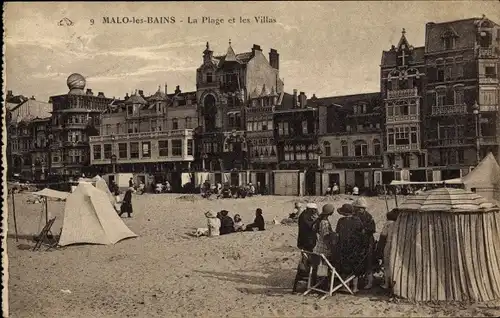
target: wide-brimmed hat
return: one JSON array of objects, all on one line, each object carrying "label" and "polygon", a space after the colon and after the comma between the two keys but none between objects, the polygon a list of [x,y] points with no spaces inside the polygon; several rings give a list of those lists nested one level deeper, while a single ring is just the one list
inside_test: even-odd
[{"label": "wide-brimmed hat", "polygon": [[356,199],[352,205],[353,207],[364,208],[368,208],[368,205],[365,199],[363,198],[359,198],[357,199]]},{"label": "wide-brimmed hat", "polygon": [[332,215],[334,213],[335,209],[333,205],[331,204],[327,204],[322,207],[322,211],[320,215]]},{"label": "wide-brimmed hat", "polygon": [[347,215],[352,215],[354,212],[354,208],[351,204],[345,203],[347,204],[343,204],[342,207],[338,208],[337,210],[340,215],[349,216]]},{"label": "wide-brimmed hat", "polygon": [[210,211],[205,212],[205,216],[208,218],[216,218],[217,216],[213,211],[209,210]]},{"label": "wide-brimmed hat", "polygon": [[221,210],[220,213],[222,216],[227,216],[229,212],[230,211],[225,210]]},{"label": "wide-brimmed hat", "polygon": [[315,203],[307,203],[306,208],[311,209],[318,209],[317,204]]}]

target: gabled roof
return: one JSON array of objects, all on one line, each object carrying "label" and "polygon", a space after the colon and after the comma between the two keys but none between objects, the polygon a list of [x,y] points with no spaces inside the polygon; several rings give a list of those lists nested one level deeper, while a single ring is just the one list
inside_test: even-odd
[{"label": "gabled roof", "polygon": [[[240,53],[235,55],[235,61],[241,64],[247,64],[253,57],[253,56],[252,52],[243,52],[245,53]],[[218,60],[218,64],[220,64],[224,62],[224,61],[228,61],[227,59],[227,55],[223,55],[221,56],[214,56],[215,59]]]},{"label": "gabled roof", "polygon": [[231,46],[231,41],[229,41],[229,46],[225,57],[225,61],[236,61],[236,55],[232,47]]},{"label": "gabled roof", "polygon": [[[381,66],[383,67],[392,66],[396,66],[397,64],[397,60],[398,52],[394,49],[395,50],[391,49],[392,50],[382,52]],[[412,64],[418,65],[419,64],[423,64],[424,62],[425,47],[423,46],[421,47],[417,47],[413,48],[411,55],[412,59]]]},{"label": "gabled roof", "polygon": [[132,104],[137,104],[146,105],[147,103],[145,99],[141,96],[136,94],[132,94],[125,102],[125,104],[129,105]]}]

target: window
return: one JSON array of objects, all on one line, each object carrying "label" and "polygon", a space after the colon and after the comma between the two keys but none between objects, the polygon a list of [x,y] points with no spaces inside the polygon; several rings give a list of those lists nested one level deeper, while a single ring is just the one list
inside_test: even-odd
[{"label": "window", "polygon": [[142,157],[145,158],[150,158],[151,156],[150,147],[151,149],[151,144],[148,140],[147,142],[142,142]]},{"label": "window", "polygon": [[172,129],[175,130],[179,129],[178,126],[178,120],[175,118],[173,118],[172,121]]},{"label": "window", "polygon": [[186,127],[184,127],[188,129],[192,128],[192,118],[190,117],[186,117]]},{"label": "window", "polygon": [[124,159],[128,158],[127,147],[128,149],[127,143],[119,143],[118,146],[118,156],[120,159]]},{"label": "window", "polygon": [[168,156],[168,140],[159,140],[158,143],[159,152],[159,156],[165,157]]},{"label": "window", "polygon": [[488,78],[496,78],[496,71],[494,66],[486,66],[485,69],[485,77]]},{"label": "window", "polygon": [[464,91],[460,89],[454,91],[454,104],[457,105],[463,105],[464,103]]},{"label": "window", "polygon": [[102,158],[101,149],[101,145],[93,145],[93,154],[94,160],[100,160]]},{"label": "window", "polygon": [[409,139],[409,134],[410,128],[408,127],[396,127],[395,130],[396,141],[396,145],[408,145],[410,140]]},{"label": "window", "polygon": [[326,141],[325,140],[324,145],[325,156],[329,157],[330,155],[331,157],[331,146],[330,142]]},{"label": "window", "polygon": [[459,163],[463,163],[465,162],[464,155],[464,150],[462,149],[458,149],[457,152],[458,157],[458,161]]},{"label": "window", "polygon": [[445,70],[445,80],[449,81],[450,80],[452,79],[452,68],[451,66],[447,66]]},{"label": "window", "polygon": [[392,104],[390,105],[388,105],[387,110],[387,116],[390,117],[394,116],[394,108]]},{"label": "window", "polygon": [[187,142],[187,155],[193,155],[193,147],[194,149],[193,143],[193,139],[188,139]]},{"label": "window", "polygon": [[172,140],[172,156],[182,156],[182,140],[178,139],[174,139],[176,140]]},{"label": "window", "polygon": [[368,146],[366,142],[364,141],[358,141],[354,143],[355,149],[355,156],[366,156],[368,153]]},{"label": "window", "polygon": [[417,128],[415,127],[411,127],[411,144],[416,144],[418,143]]},{"label": "window", "polygon": [[112,145],[110,144],[104,144],[104,159],[111,159],[112,151]]},{"label": "window", "polygon": [[445,104],[446,95],[444,91],[438,91],[436,94],[436,102],[437,106],[444,106]]},{"label": "window", "polygon": [[278,124],[279,130],[279,134],[282,135],[288,135],[289,133],[289,129],[288,122],[281,122]]},{"label": "window", "polygon": [[138,131],[138,126],[137,122],[130,122],[132,123],[128,123],[128,133],[137,133]]},{"label": "window", "polygon": [[456,67],[456,78],[459,79],[463,79],[464,75],[464,73],[463,64],[458,64]]},{"label": "window", "polygon": [[374,139],[373,142],[374,151],[374,155],[379,156],[381,155],[381,145],[379,140],[378,139]]},{"label": "window", "polygon": [[343,157],[347,157],[349,155],[348,150],[348,145],[346,141],[341,141],[341,152]]},{"label": "window", "polygon": [[133,113],[133,106],[131,105],[127,107],[127,113],[128,115],[132,115]]},{"label": "window", "polygon": [[479,38],[480,46],[483,48],[488,48],[491,46],[492,42],[492,37],[491,33],[484,31],[483,30],[480,34],[480,40]]},{"label": "window", "polygon": [[437,81],[440,82],[444,82],[445,74],[445,72],[443,68],[441,66],[439,69],[438,67],[437,74]]},{"label": "window", "polygon": [[213,81],[213,74],[210,72],[206,74],[206,82],[208,83],[212,83]]},{"label": "window", "polygon": [[130,145],[130,158],[139,158],[139,143],[137,142],[131,142]]},{"label": "window", "polygon": [[479,103],[481,105],[496,105],[497,101],[497,100],[496,96],[497,92],[496,90],[481,90],[480,93],[479,100],[480,98]]},{"label": "window", "polygon": [[444,49],[447,50],[449,50],[454,49],[454,42],[455,42],[453,37],[451,36],[446,36],[443,40]]},{"label": "window", "polygon": [[306,120],[303,120],[302,123],[302,133],[304,134],[308,134],[308,124]]},{"label": "window", "polygon": [[252,124],[254,123],[250,122],[247,122],[247,131],[253,131],[252,127],[253,125]]}]

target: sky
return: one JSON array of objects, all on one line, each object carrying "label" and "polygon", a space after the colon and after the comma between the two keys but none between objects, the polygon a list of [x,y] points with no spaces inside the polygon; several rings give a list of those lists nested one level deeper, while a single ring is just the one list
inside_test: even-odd
[{"label": "sky", "polygon": [[[182,91],[194,91],[196,87],[196,69],[202,64],[202,56],[207,40],[215,54],[226,54],[230,39],[236,53],[250,51],[254,43],[260,45],[267,58],[270,48],[277,49],[280,56],[280,76],[284,81],[287,93],[297,89],[310,97],[314,94],[318,97],[374,92],[379,90],[379,69],[382,51],[398,43],[403,27],[411,46],[423,46],[426,22],[442,22],[485,15],[500,24],[500,0],[485,1],[349,2],[250,2],[244,3],[210,2],[130,3],[81,2],[11,3],[4,4],[4,37],[5,89],[46,102],[50,96],[68,93],[66,78],[73,73],[81,73],[86,79],[87,85],[94,93],[103,92],[106,96],[119,98],[138,89],[150,95],[166,84],[170,94],[178,84]],[[127,17],[131,18],[164,17],[175,17],[176,24],[103,24],[103,17]],[[223,24],[201,23],[202,16],[225,20]],[[265,16],[276,23],[255,23],[254,16]],[[58,26],[63,17],[73,22],[71,26]],[[251,23],[240,23],[240,17],[250,19]],[[188,19],[198,19],[198,24],[189,24]],[[228,20],[234,17],[237,23],[231,24]]]}]

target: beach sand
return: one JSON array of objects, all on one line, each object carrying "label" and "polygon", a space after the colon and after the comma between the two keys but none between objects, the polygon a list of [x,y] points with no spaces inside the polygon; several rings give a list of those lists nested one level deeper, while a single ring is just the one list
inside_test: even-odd
[{"label": "beach sand", "polygon": [[[299,257],[296,246],[297,226],[271,224],[274,217],[279,221],[291,213],[295,201],[316,201],[320,207],[328,201],[338,207],[348,201],[348,196],[335,199],[268,196],[239,199],[205,200],[198,195],[148,194],[133,196],[134,217],[122,219],[139,237],[125,240],[111,246],[91,245],[71,246],[54,250],[34,252],[23,247],[35,245],[25,238],[40,231],[44,219],[41,204],[26,204],[27,194],[16,194],[17,227],[21,238],[17,243],[14,238],[14,224],[12,216],[12,202],[9,202],[9,230],[8,245],[9,267],[9,301],[10,317],[231,317],[364,316],[393,317],[428,316],[500,316],[500,301],[484,304],[414,304],[401,300],[391,299],[377,288],[354,295],[340,293],[321,301],[317,295],[293,294],[291,290]],[[267,231],[238,233],[212,238],[194,238],[187,234],[199,227],[206,227],[205,211],[211,209],[215,211],[227,209],[232,217],[238,212],[246,224],[252,222],[257,207],[263,208]],[[383,199],[369,198],[370,210],[380,232],[385,221],[386,206]],[[62,225],[64,202],[49,201],[50,214],[57,217],[52,231],[57,235]],[[330,218],[334,228],[339,215],[336,214]],[[395,205],[392,199],[389,203],[391,209]]]}]

